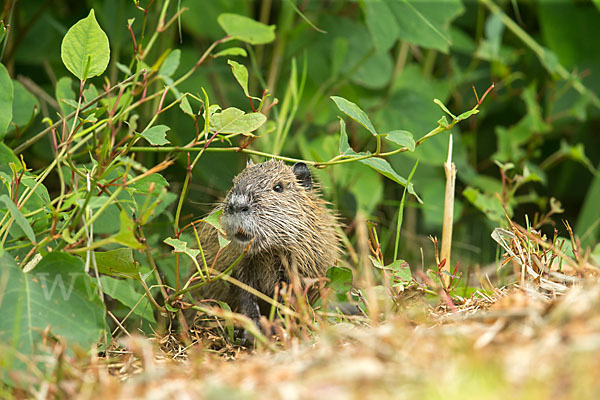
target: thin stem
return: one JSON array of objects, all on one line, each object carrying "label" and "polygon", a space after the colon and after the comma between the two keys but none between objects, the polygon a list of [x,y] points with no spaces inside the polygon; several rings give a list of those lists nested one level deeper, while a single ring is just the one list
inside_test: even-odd
[{"label": "thin stem", "polygon": [[[14,149],[14,154],[19,154],[48,133],[49,132],[63,124],[64,122],[69,120],[76,115],[76,111],[74,111],[66,116],[60,119],[42,131],[26,141]],[[106,91],[100,94],[95,98],[90,101],[81,107],[81,111],[84,111],[114,90],[128,84],[138,76],[138,75],[146,72],[144,69],[133,75],[121,82],[113,86]]]},{"label": "thin stem", "polygon": [[515,22],[501,10],[502,9],[491,0],[479,0],[479,2],[489,9],[493,13],[499,15],[504,25],[511,31],[536,54],[542,65],[547,69],[550,74],[556,73],[561,78],[568,81],[572,81],[573,87],[581,94],[589,97],[592,102],[596,107],[600,108],[600,100],[596,94],[583,85],[580,80],[574,76],[564,67],[559,63],[553,63],[552,71],[548,66],[548,51],[540,45],[524,30]]}]

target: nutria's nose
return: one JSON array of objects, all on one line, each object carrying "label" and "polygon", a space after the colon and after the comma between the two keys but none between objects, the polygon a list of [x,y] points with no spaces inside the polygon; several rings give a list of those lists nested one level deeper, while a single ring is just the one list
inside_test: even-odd
[{"label": "nutria's nose", "polygon": [[225,207],[225,211],[230,214],[241,213],[247,213],[250,209],[250,203],[246,197],[237,195],[232,195],[226,203]]}]

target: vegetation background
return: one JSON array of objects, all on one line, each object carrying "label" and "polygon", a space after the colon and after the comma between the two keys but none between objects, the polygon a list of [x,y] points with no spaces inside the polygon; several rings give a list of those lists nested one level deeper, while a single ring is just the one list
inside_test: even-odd
[{"label": "vegetation background", "polygon": [[[313,169],[325,195],[345,223],[347,257],[339,264],[353,273],[355,282],[369,264],[369,233],[377,262],[405,272],[406,261],[414,273],[437,267],[430,236],[441,236],[445,179],[443,165],[448,155],[448,133],[442,132],[414,147],[417,140],[467,110],[479,110],[452,127],[453,159],[457,169],[452,260],[465,275],[483,269],[499,287],[515,280],[509,268],[500,269],[501,250],[490,236],[495,227],[507,227],[508,219],[541,232],[554,241],[570,235],[562,220],[570,222],[583,250],[600,257],[600,98],[600,7],[597,1],[543,0],[534,1],[450,0],[423,1],[233,0],[129,1],[5,0],[0,17],[0,176],[0,315],[13,315],[0,321],[0,349],[4,346],[2,367],[24,368],[18,354],[39,354],[44,328],[85,348],[120,331],[119,324],[150,334],[169,325],[161,315],[179,309],[174,299],[195,267],[196,241],[191,223],[208,214],[250,157],[259,162],[274,157],[305,160],[325,168]],[[46,309],[24,308],[24,302],[42,295],[45,286],[21,271],[38,253],[44,257],[33,271],[52,278],[95,269],[101,273],[103,300],[85,293],[84,286],[98,282],[85,276],[73,279],[82,307],[61,301],[58,289],[50,296],[65,313],[49,318]],[[73,73],[60,50],[68,30],[92,11],[109,42],[110,58],[95,72],[96,57]],[[330,96],[341,96],[364,110],[374,129],[356,112],[335,103]],[[366,151],[388,154],[384,165],[353,160]],[[242,113],[243,126],[228,131],[226,110]],[[466,298],[481,287],[468,279],[459,283]],[[408,176],[415,190],[401,206]],[[101,59],[108,54],[101,47],[85,49]],[[230,17],[234,13],[261,22],[255,25]],[[403,215],[399,245],[397,215]],[[348,280],[341,271],[329,278]],[[68,332],[76,321],[82,330]],[[485,101],[477,103],[493,83]]]}]

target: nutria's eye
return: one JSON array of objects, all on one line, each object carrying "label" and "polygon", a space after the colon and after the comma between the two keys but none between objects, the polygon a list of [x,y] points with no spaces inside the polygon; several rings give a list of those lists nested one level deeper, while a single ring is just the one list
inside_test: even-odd
[{"label": "nutria's eye", "polygon": [[284,189],[282,184],[280,183],[278,183],[274,185],[273,188],[274,191],[279,193],[283,192]]}]

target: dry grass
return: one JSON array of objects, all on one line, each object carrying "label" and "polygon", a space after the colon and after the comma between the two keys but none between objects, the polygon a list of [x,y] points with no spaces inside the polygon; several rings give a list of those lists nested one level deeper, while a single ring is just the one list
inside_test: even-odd
[{"label": "dry grass", "polygon": [[28,394],[13,391],[11,395],[18,398],[33,395],[41,398],[52,397],[131,399],[138,398],[222,399],[227,398],[270,399],[431,399],[462,399],[467,398],[512,399],[595,399],[600,397],[600,285],[598,270],[576,246],[573,259],[567,256],[553,257],[559,250],[538,234],[515,226],[509,231],[502,231],[507,252],[504,268],[513,268],[515,284],[507,288],[488,288],[467,299],[454,297],[453,308],[442,301],[435,307],[422,300],[402,301],[402,296],[410,297],[409,291],[399,294],[401,309],[386,315],[385,321],[367,326],[347,323],[323,324],[310,341],[291,338],[279,351],[260,349],[250,352],[229,344],[211,330],[197,327],[189,333],[194,342],[186,347],[172,336],[151,339],[135,336],[121,341],[105,357],[69,359],[63,354],[65,367],[60,381],[50,377]]}]

